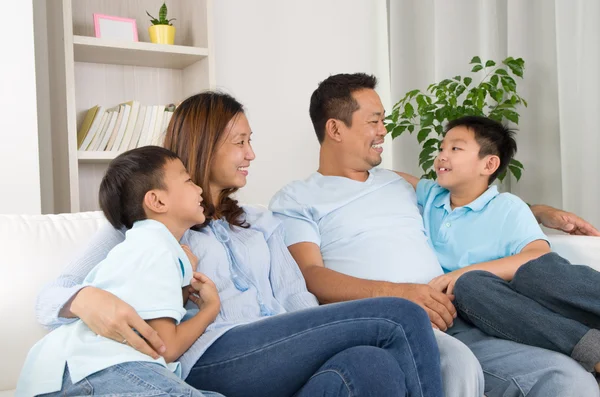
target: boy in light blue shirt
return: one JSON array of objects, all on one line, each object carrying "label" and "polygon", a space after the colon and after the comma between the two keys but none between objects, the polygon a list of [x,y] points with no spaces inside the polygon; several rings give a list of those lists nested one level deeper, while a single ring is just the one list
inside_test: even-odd
[{"label": "boy in light blue shirt", "polygon": [[[202,189],[193,183],[179,158],[167,149],[154,146],[148,146],[125,152],[111,162],[100,186],[100,204],[106,217],[115,228],[127,228],[125,241],[111,250],[106,259],[97,265],[84,280],[83,287],[92,286],[108,291],[130,304],[147,323],[158,332],[166,346],[163,356],[155,359],[129,346],[124,336],[121,343],[95,334],[80,319],[61,326],[42,339],[30,350],[20,376],[16,391],[18,396],[30,396],[42,394],[50,396],[111,395],[161,395],[216,396],[216,393],[202,393],[183,382],[177,360],[203,333],[220,311],[220,303],[215,284],[201,273],[194,273],[195,267],[179,242],[186,230],[205,221],[201,198]],[[179,324],[186,313],[183,304],[187,297],[202,309],[186,322]]]},{"label": "boy in light blue shirt", "polygon": [[600,273],[586,266],[573,265],[550,250],[549,243],[528,207],[521,199],[509,193],[498,193],[496,186],[490,186],[497,176],[506,170],[516,151],[515,133],[496,121],[480,116],[468,116],[449,122],[434,165],[438,182],[417,179],[409,175],[402,175],[416,188],[418,204],[422,207],[425,229],[445,274],[434,278],[429,284],[438,290],[455,296],[455,305],[460,316],[490,335],[560,352],[571,356],[589,371],[600,371],[600,287]]}]

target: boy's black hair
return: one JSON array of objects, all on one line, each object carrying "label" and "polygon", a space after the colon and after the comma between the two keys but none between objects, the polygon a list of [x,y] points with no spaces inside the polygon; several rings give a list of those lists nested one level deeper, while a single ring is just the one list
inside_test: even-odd
[{"label": "boy's black hair", "polygon": [[375,89],[377,82],[377,78],[372,75],[368,75],[364,73],[356,73],[354,74],[339,74],[331,76],[319,83],[318,87],[313,93],[310,101],[309,112],[319,143],[324,142],[325,132],[325,126],[327,121],[333,118],[343,121],[347,127],[352,127],[352,114],[359,109],[359,105],[352,95],[353,92],[364,89]]},{"label": "boy's black hair", "polygon": [[488,184],[490,184],[502,173],[506,170],[511,160],[515,156],[517,149],[517,145],[514,138],[515,130],[511,129],[497,121],[487,117],[479,116],[465,116],[446,123],[445,133],[454,128],[462,126],[467,128],[473,132],[476,140],[480,147],[479,157],[482,158],[488,155],[494,155],[498,156],[500,160],[500,164],[498,168],[489,178]]},{"label": "boy's black hair", "polygon": [[164,180],[164,166],[170,160],[178,159],[178,156],[169,150],[156,146],[145,146],[124,152],[111,161],[101,183],[99,190],[99,203],[104,214],[113,227],[121,229],[124,225],[128,230],[132,227],[134,222],[147,218],[143,205],[144,195],[152,189],[167,189]]}]

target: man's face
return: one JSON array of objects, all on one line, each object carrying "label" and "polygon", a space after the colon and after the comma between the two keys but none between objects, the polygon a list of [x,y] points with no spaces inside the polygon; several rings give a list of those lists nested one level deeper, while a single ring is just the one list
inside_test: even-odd
[{"label": "man's face", "polygon": [[439,154],[435,160],[434,165],[439,185],[449,190],[471,185],[483,180],[487,181],[488,177],[485,172],[489,155],[480,158],[479,154],[480,150],[480,146],[476,140],[473,131],[464,126],[458,126],[447,132],[441,144]]},{"label": "man's face", "polygon": [[373,89],[365,89],[354,92],[352,95],[359,105],[359,109],[352,114],[352,124],[351,128],[341,123],[342,142],[344,146],[344,152],[350,160],[353,168],[360,170],[368,170],[380,164],[382,160],[381,155],[383,151],[382,145],[387,131],[383,123],[384,117],[384,109],[378,94]]}]

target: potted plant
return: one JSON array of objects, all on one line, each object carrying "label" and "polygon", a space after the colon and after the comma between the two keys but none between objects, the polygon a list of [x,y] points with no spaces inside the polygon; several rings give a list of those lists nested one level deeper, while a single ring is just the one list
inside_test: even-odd
[{"label": "potted plant", "polygon": [[[443,138],[443,125],[447,122],[468,115],[486,116],[501,122],[509,121],[518,124],[519,120],[518,105],[527,106],[527,102],[517,93],[517,84],[514,77],[523,78],[524,60],[520,58],[516,59],[509,57],[502,61],[502,65],[498,66],[492,59],[483,63],[478,55],[469,62],[473,65],[471,73],[480,73],[484,76],[478,84],[472,84],[474,78],[458,76],[430,85],[425,92],[417,89],[408,92],[393,108],[391,113],[386,119],[386,127],[393,140],[407,130],[410,134],[417,130],[417,139],[421,147],[419,165],[423,171],[422,178],[437,179],[433,164],[440,143]],[[508,170],[519,181],[524,166],[514,158],[509,165]],[[504,173],[498,177],[501,182],[507,173]]]},{"label": "potted plant", "polygon": [[167,19],[167,6],[164,2],[159,11],[159,19],[155,18],[146,11],[147,14],[151,19],[152,26],[148,28],[150,39],[152,43],[163,44],[174,44],[175,34],[176,30],[174,26],[172,26],[171,21],[176,19],[175,18]]}]

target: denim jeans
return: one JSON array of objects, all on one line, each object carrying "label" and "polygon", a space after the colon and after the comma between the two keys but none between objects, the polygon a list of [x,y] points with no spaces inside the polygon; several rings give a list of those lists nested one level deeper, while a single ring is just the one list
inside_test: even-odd
[{"label": "denim jeans", "polygon": [[428,317],[424,311],[414,303],[399,298],[376,298],[327,305],[275,316],[232,329],[217,340],[196,363],[185,381],[195,387],[217,391],[229,397],[274,396],[280,397],[291,396],[313,397],[324,396],[442,396],[439,353]]},{"label": "denim jeans", "polygon": [[62,391],[43,395],[45,397],[58,397],[65,396],[69,397],[82,396],[108,395],[116,397],[122,396],[133,397],[158,396],[203,397],[224,397],[220,394],[211,392],[200,392],[187,384],[169,370],[160,365],[146,362],[128,362],[113,366],[91,375],[72,385],[67,366],[64,373]]},{"label": "denim jeans", "polygon": [[[592,375],[585,372],[597,361],[598,331],[590,328],[598,325],[600,310],[599,288],[600,274],[589,267],[572,265],[554,252],[543,256],[522,266],[511,282],[507,282],[487,272],[475,271],[464,274],[457,281],[454,292],[456,297],[455,303],[460,316],[478,328],[458,320],[448,333],[465,343],[479,359],[483,369],[486,383],[485,388],[487,396],[600,396],[597,384]],[[569,357],[555,352],[573,355],[582,365],[578,364]]]}]

